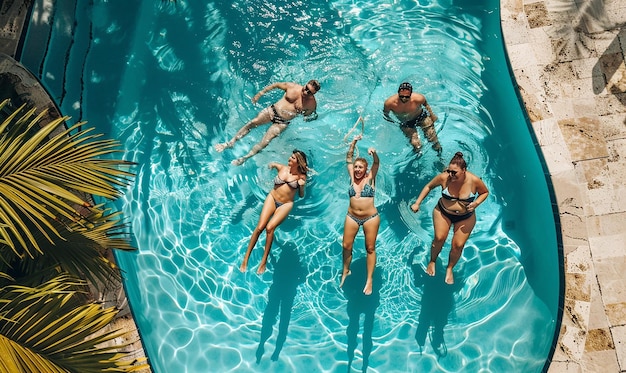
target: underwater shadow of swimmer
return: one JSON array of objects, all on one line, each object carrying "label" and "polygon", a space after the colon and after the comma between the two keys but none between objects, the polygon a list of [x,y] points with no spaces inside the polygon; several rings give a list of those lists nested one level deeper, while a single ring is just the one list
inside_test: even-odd
[{"label": "underwater shadow of swimmer", "polygon": [[375,317],[375,312],[380,303],[380,290],[382,286],[382,276],[378,267],[374,272],[372,294],[366,296],[363,292],[363,285],[366,281],[366,258],[364,257],[356,260],[351,266],[351,275],[347,277],[342,288],[347,301],[347,311],[349,319],[349,324],[346,331],[347,337],[348,372],[350,372],[357,343],[357,336],[359,329],[360,314],[364,315],[362,340],[363,348],[363,361],[362,372],[366,372],[369,364],[369,357],[373,348],[372,335]]},{"label": "underwater shadow of swimmer", "polygon": [[420,355],[424,347],[427,333],[429,335],[430,343],[436,355],[440,358],[447,356],[447,349],[444,338],[444,328],[448,321],[448,316],[454,306],[454,300],[453,293],[462,287],[463,280],[459,277],[453,286],[445,283],[445,270],[439,258],[436,263],[435,276],[429,276],[421,265],[412,263],[415,255],[419,250],[416,248],[409,257],[408,264],[413,272],[414,276],[414,283],[417,288],[423,287],[423,292],[420,307],[420,313],[415,338],[420,348]]},{"label": "underwater shadow of swimmer", "polygon": [[264,353],[264,346],[266,342],[272,334],[274,325],[277,321],[277,317],[280,313],[278,332],[275,349],[271,357],[271,361],[277,361],[286,339],[292,311],[292,309],[298,286],[304,282],[307,274],[306,269],[300,261],[296,245],[292,242],[288,242],[283,245],[279,260],[274,264],[273,273],[273,282],[268,291],[268,302],[263,316],[260,341],[256,353],[256,363],[259,364]]}]

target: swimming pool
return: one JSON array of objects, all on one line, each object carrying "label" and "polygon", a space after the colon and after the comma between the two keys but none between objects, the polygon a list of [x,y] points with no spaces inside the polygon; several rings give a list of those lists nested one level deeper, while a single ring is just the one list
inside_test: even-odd
[{"label": "swimming pool", "polygon": [[[557,234],[545,177],[503,57],[497,2],[335,1],[236,1],[231,4],[184,2],[173,5],[155,1],[117,2],[79,1],[59,3],[52,11],[52,32],[47,35],[45,11],[35,12],[23,62],[40,75],[66,114],[83,119],[124,143],[127,159],[137,162],[137,180],[119,206],[131,221],[139,252],[117,256],[126,276],[126,291],[155,372],[346,371],[353,352],[352,368],[375,372],[450,371],[541,371],[550,352],[558,320],[559,278]],[[445,286],[422,276],[433,232],[429,212],[436,201],[434,192],[424,203],[422,214],[412,214],[408,207],[428,180],[441,168],[441,162],[429,147],[415,157],[400,131],[382,120],[382,103],[404,79],[412,82],[416,90],[425,94],[440,119],[437,123],[445,164],[458,149],[465,154],[471,171],[483,177],[492,194],[478,210],[478,222],[456,269],[457,286]],[[376,201],[381,216],[375,293],[370,298],[360,295],[364,253],[362,233],[356,239],[352,279],[343,290],[339,289],[342,226],[347,206],[344,138],[360,114],[366,119],[362,147],[376,146],[381,158]],[[307,152],[314,170],[305,198],[297,201],[290,216],[277,231],[269,270],[262,276],[237,270],[273,176],[266,166],[269,161],[284,162],[294,147]],[[238,168],[229,164],[261,137],[263,130],[254,131],[230,151],[215,153],[211,146],[228,138],[263,106],[279,97],[270,93],[256,106],[250,103],[251,96],[266,84],[283,80],[303,83],[312,78],[321,81],[317,122],[296,121],[265,150]],[[262,249],[254,250],[250,265],[255,269]],[[429,341],[444,340],[445,350]],[[445,263],[449,247],[447,243],[442,254]]]}]

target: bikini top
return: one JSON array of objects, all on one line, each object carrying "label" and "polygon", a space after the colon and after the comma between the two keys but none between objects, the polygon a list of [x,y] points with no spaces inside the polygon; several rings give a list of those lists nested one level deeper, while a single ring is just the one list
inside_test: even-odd
[{"label": "bikini top", "polygon": [[453,197],[449,194],[448,188],[446,186],[446,188],[442,190],[442,198],[443,198],[450,201],[457,201],[461,202],[470,203],[474,201],[478,195],[478,193],[471,193],[469,197],[465,199]]},{"label": "bikini top", "polygon": [[[375,189],[368,184],[367,185],[366,183],[361,192],[360,197],[364,197],[373,198],[375,194]],[[351,184],[348,191],[349,197],[354,197],[356,196],[356,192],[354,188],[353,184]]]},{"label": "bikini top", "polygon": [[277,186],[284,185],[282,184],[287,184],[290,188],[295,189],[296,189],[299,187],[298,180],[294,180],[289,182],[287,182],[283,180],[277,175],[274,180],[274,185]]}]

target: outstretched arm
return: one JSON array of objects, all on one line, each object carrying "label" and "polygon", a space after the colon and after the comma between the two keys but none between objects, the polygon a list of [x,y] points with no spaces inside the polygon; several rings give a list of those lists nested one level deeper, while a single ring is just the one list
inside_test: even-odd
[{"label": "outstretched arm", "polygon": [[447,175],[441,176],[444,174],[439,174],[432,179],[429,183],[424,186],[417,199],[415,203],[411,207],[411,211],[415,212],[419,211],[419,207],[424,198],[429,194],[431,190],[437,186],[442,185],[442,177],[447,177]]},{"label": "outstretched arm", "polygon": [[279,83],[274,83],[269,85],[265,87],[261,90],[252,98],[252,103],[256,103],[261,96],[272,90],[277,88],[281,89],[285,91],[288,89],[290,83],[284,82],[277,82]]},{"label": "outstretched arm", "polygon": [[268,164],[268,168],[270,169],[274,168],[278,171],[280,171],[280,168],[284,165],[275,162],[271,162]]}]

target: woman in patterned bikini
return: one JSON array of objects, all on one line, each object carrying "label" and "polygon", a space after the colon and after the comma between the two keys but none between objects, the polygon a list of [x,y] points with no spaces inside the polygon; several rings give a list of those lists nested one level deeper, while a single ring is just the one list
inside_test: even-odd
[{"label": "woman in patterned bikini", "polygon": [[292,208],[296,192],[303,199],[308,168],[306,154],[299,150],[294,150],[286,165],[273,162],[268,165],[269,169],[274,168],[279,172],[274,180],[274,187],[268,194],[265,200],[258,223],[252,235],[240,269],[241,273],[247,271],[248,261],[252,251],[256,244],[261,233],[265,230],[266,234],[265,250],[256,274],[261,274],[265,272],[268,258],[271,248],[274,236],[275,229],[285,220]]},{"label": "woman in patterned bikini", "polygon": [[369,148],[367,153],[373,156],[373,164],[368,173],[368,163],[366,159],[360,157],[353,161],[354,150],[357,142],[363,137],[359,135],[353,139],[346,156],[347,168],[350,176],[351,184],[349,189],[350,203],[344,225],[343,244],[343,270],[340,287],[342,287],[347,276],[351,274],[350,269],[354,241],[357,233],[362,225],[365,237],[367,274],[366,283],[362,293],[369,296],[372,292],[372,278],[376,263],[375,245],[380,224],[380,217],[374,204],[375,180],[379,166],[379,158],[374,148]]}]

